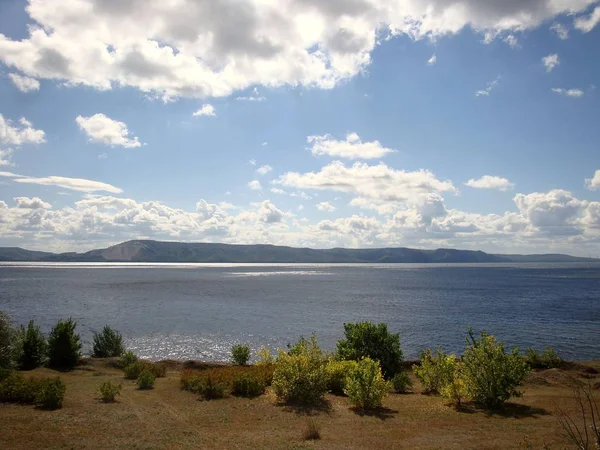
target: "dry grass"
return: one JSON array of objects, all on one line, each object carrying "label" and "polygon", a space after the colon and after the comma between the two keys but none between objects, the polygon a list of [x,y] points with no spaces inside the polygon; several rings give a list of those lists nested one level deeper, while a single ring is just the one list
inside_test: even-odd
[{"label": "dry grass", "polygon": [[[600,375],[587,373],[584,365],[574,365],[567,368],[537,371],[523,389],[525,396],[507,405],[504,410],[492,414],[467,405],[459,410],[445,405],[441,397],[420,395],[417,382],[412,378],[416,393],[408,395],[391,394],[385,399],[383,409],[368,413],[352,410],[346,398],[327,395],[325,407],[310,411],[288,407],[277,406],[275,398],[269,393],[254,399],[232,397],[208,402],[199,401],[197,395],[180,390],[181,364],[170,364],[166,377],[157,379],[154,390],[149,392],[137,391],[135,382],[123,380],[123,372],[111,366],[109,360],[93,360],[73,371],[58,374],[67,386],[64,408],[56,411],[41,411],[32,406],[0,404],[0,449],[70,448],[83,449],[127,448],[132,449],[226,448],[397,448],[492,449],[523,448],[524,441],[532,448],[571,448],[554,414],[556,404],[576,415],[577,409],[570,387],[560,384],[565,375],[589,377],[592,385],[600,380]],[[123,384],[121,395],[115,403],[104,404],[98,401],[98,389],[105,380]],[[321,439],[305,441],[302,431],[307,427],[307,416],[318,422]],[[38,376],[56,376],[56,372],[46,369],[37,369],[31,374]],[[600,362],[593,362],[586,365],[600,370]]]}]

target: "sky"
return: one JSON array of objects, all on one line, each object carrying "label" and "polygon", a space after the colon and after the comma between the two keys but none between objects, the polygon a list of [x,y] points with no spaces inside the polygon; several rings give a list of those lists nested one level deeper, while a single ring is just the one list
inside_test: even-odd
[{"label": "sky", "polygon": [[600,257],[600,2],[589,0],[427,0],[1,0],[0,5],[0,245],[52,251],[85,251],[132,239],[284,245],[319,248],[342,247],[394,247],[474,249],[497,253],[562,253]]}]

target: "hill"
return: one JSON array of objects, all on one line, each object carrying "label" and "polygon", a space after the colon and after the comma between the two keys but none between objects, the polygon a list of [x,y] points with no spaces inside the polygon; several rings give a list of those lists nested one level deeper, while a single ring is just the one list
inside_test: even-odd
[{"label": "hill", "polygon": [[243,245],[204,243],[165,242],[149,240],[133,240],[102,249],[97,249],[82,253],[63,253],[59,254],[27,250],[15,247],[0,247],[0,261],[48,261],[71,262],[179,262],[236,263],[485,263],[508,262],[600,262],[598,259],[576,257],[559,254],[533,255],[496,255],[478,251],[447,249],[426,250],[402,248],[348,249],[343,248],[321,249],[299,248],[269,245]]}]

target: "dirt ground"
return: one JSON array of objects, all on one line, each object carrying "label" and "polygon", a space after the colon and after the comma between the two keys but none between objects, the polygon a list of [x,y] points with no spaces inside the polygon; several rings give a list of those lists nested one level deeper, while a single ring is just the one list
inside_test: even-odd
[{"label": "dirt ground", "polygon": [[[372,414],[363,414],[352,409],[346,398],[328,395],[323,407],[307,411],[277,404],[271,393],[254,399],[231,398],[201,402],[194,394],[179,390],[180,366],[172,364],[166,378],[157,379],[154,390],[141,391],[107,360],[87,360],[86,364],[71,372],[59,374],[66,384],[67,390],[63,409],[46,411],[23,405],[0,404],[0,449],[37,449],[41,448],[98,449],[124,448],[129,449],[279,448],[286,449],[319,448],[497,449],[520,448],[574,448],[565,438],[555,416],[556,406],[576,412],[571,390],[563,384],[566,376],[587,377],[594,383],[600,382],[600,375],[587,373],[586,366],[600,370],[600,361],[588,362],[566,369],[553,369],[534,372],[523,387],[524,397],[512,400],[503,411],[493,414],[468,406],[460,410],[445,404],[441,397],[422,395],[414,378],[415,394],[390,394],[384,401],[384,408]],[[116,403],[104,404],[98,400],[98,387],[107,380],[123,384],[122,392]],[[321,440],[306,441],[303,436],[309,420],[313,420],[320,430]],[[58,373],[47,369],[38,369],[27,374],[34,375],[54,375]]]}]

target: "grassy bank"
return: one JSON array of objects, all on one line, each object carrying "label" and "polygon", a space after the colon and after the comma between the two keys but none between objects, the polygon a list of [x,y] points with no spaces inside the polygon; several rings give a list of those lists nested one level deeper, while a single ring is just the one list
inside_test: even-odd
[{"label": "grassy bank", "polygon": [[[414,388],[411,394],[390,394],[384,399],[383,407],[367,414],[352,409],[346,397],[327,394],[321,406],[309,409],[280,405],[269,388],[265,395],[250,399],[233,397],[203,402],[195,395],[180,389],[180,379],[184,364],[169,362],[166,377],[156,379],[153,391],[138,390],[135,381],[124,380],[123,371],[116,368],[114,359],[86,359],[83,364],[68,372],[57,372],[43,367],[26,373],[30,376],[60,376],[67,388],[63,409],[46,411],[18,404],[0,404],[1,430],[0,449],[61,448],[137,448],[141,449],[188,448],[413,448],[542,448],[571,448],[555,416],[556,404],[577,418],[577,406],[566,382],[569,377],[600,383],[600,361],[566,365],[560,369],[534,370],[522,386],[523,398],[513,399],[501,410],[493,413],[479,409],[468,403],[459,409],[448,405],[438,396],[421,394],[419,384],[410,372]],[[116,403],[101,403],[98,390],[105,380],[123,385]],[[320,435],[320,440],[304,440],[309,419],[315,425]],[[186,367],[201,371],[210,365],[216,371],[224,365],[195,363]]]}]

